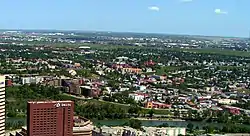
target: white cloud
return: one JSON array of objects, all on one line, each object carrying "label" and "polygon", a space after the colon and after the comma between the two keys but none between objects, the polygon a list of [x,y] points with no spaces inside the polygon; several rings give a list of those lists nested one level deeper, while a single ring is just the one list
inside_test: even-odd
[{"label": "white cloud", "polygon": [[227,14],[229,13],[220,9],[216,9],[213,11],[217,14]]},{"label": "white cloud", "polygon": [[150,10],[155,11],[159,11],[160,9],[160,8],[156,6],[152,6],[147,8]]},{"label": "white cloud", "polygon": [[192,2],[194,1],[192,0],[181,0],[181,2],[185,3]]}]

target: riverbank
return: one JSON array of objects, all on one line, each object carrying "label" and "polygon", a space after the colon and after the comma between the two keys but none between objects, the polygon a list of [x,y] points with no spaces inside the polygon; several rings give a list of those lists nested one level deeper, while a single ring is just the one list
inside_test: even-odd
[{"label": "riverbank", "polygon": [[143,121],[143,120],[146,121],[144,120],[151,121],[179,121],[177,122],[181,121],[185,121],[186,120],[179,119],[165,118],[143,118],[139,117],[141,118],[134,118],[132,119],[137,119]]},{"label": "riverbank", "polygon": [[[226,124],[214,123],[208,123],[197,121],[187,121],[179,120],[181,121],[174,120],[176,121],[170,120],[147,120],[143,119],[145,120],[141,120],[142,126],[149,127],[155,127],[163,124],[167,124],[172,127],[187,127],[188,124],[193,124],[194,128],[198,128],[201,129],[206,126],[211,125],[212,125],[219,128],[223,127]],[[102,125],[109,126],[121,126],[129,121],[127,120],[129,119],[122,119],[120,120],[92,120],[93,124],[97,126],[104,126]],[[140,118],[135,118],[138,119]]]}]

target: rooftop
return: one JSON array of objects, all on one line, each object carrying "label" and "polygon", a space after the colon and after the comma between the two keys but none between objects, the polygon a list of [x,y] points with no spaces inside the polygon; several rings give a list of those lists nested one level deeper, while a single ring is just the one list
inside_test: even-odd
[{"label": "rooftop", "polygon": [[28,101],[28,103],[32,104],[36,104],[47,103],[70,103],[74,101]]},{"label": "rooftop", "polygon": [[79,131],[92,131],[93,129],[93,125],[89,124],[85,126],[75,127],[73,127],[73,130],[74,132]]},{"label": "rooftop", "polygon": [[91,121],[85,118],[77,116],[74,116],[74,125],[73,130],[74,132],[79,131],[89,131],[93,130],[93,126]]}]

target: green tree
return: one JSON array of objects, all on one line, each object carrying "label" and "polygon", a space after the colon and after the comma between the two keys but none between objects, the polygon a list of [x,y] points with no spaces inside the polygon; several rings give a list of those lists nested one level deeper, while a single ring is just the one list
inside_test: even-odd
[{"label": "green tree", "polygon": [[190,132],[193,132],[194,125],[192,123],[188,123],[187,127]]},{"label": "green tree", "polygon": [[128,109],[128,113],[131,114],[129,115],[136,114],[139,116],[141,109],[141,108],[135,105],[136,106],[132,106]]},{"label": "green tree", "polygon": [[137,129],[140,129],[142,124],[140,120],[134,119],[129,120],[129,123],[128,123],[130,127]]},{"label": "green tree", "polygon": [[175,118],[176,117],[180,117],[180,113],[179,110],[175,110],[174,113]]},{"label": "green tree", "polygon": [[214,130],[214,126],[210,125],[209,125],[205,127],[206,129],[205,128],[206,133],[210,133],[209,134],[213,133],[215,129]]},{"label": "green tree", "polygon": [[164,123],[160,125],[157,126],[160,127],[169,127],[169,124],[168,123]]},{"label": "green tree", "polygon": [[193,110],[188,110],[188,118],[191,119],[193,118],[193,115],[191,114],[193,114],[192,111]]},{"label": "green tree", "polygon": [[229,119],[228,121],[229,115],[229,113],[227,112],[222,112],[224,113],[219,113],[218,115],[218,119],[217,119],[219,123],[228,123]]},{"label": "green tree", "polygon": [[152,118],[154,113],[154,110],[152,109],[151,108],[148,112],[150,118]]},{"label": "green tree", "polygon": [[15,111],[11,110],[12,111],[8,111],[7,116],[8,117],[16,117],[17,113]]}]

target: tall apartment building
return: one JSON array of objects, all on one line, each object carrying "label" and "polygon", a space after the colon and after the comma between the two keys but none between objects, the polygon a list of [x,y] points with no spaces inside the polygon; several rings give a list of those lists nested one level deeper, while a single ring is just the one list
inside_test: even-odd
[{"label": "tall apartment building", "polygon": [[73,128],[74,106],[74,102],[70,101],[29,101],[27,105],[27,130],[28,136],[73,136]]},{"label": "tall apartment building", "polygon": [[5,136],[5,76],[0,76],[0,136]]},{"label": "tall apartment building", "polygon": [[[98,135],[99,133],[94,131],[93,130],[94,127],[92,122],[89,120],[83,117],[78,116],[74,116],[73,120],[74,124],[73,129],[73,136],[104,136],[102,135]],[[11,136],[28,136],[27,133],[27,127],[22,127],[22,129],[15,132],[11,132],[10,135]],[[92,134],[92,130],[94,132]]]}]

